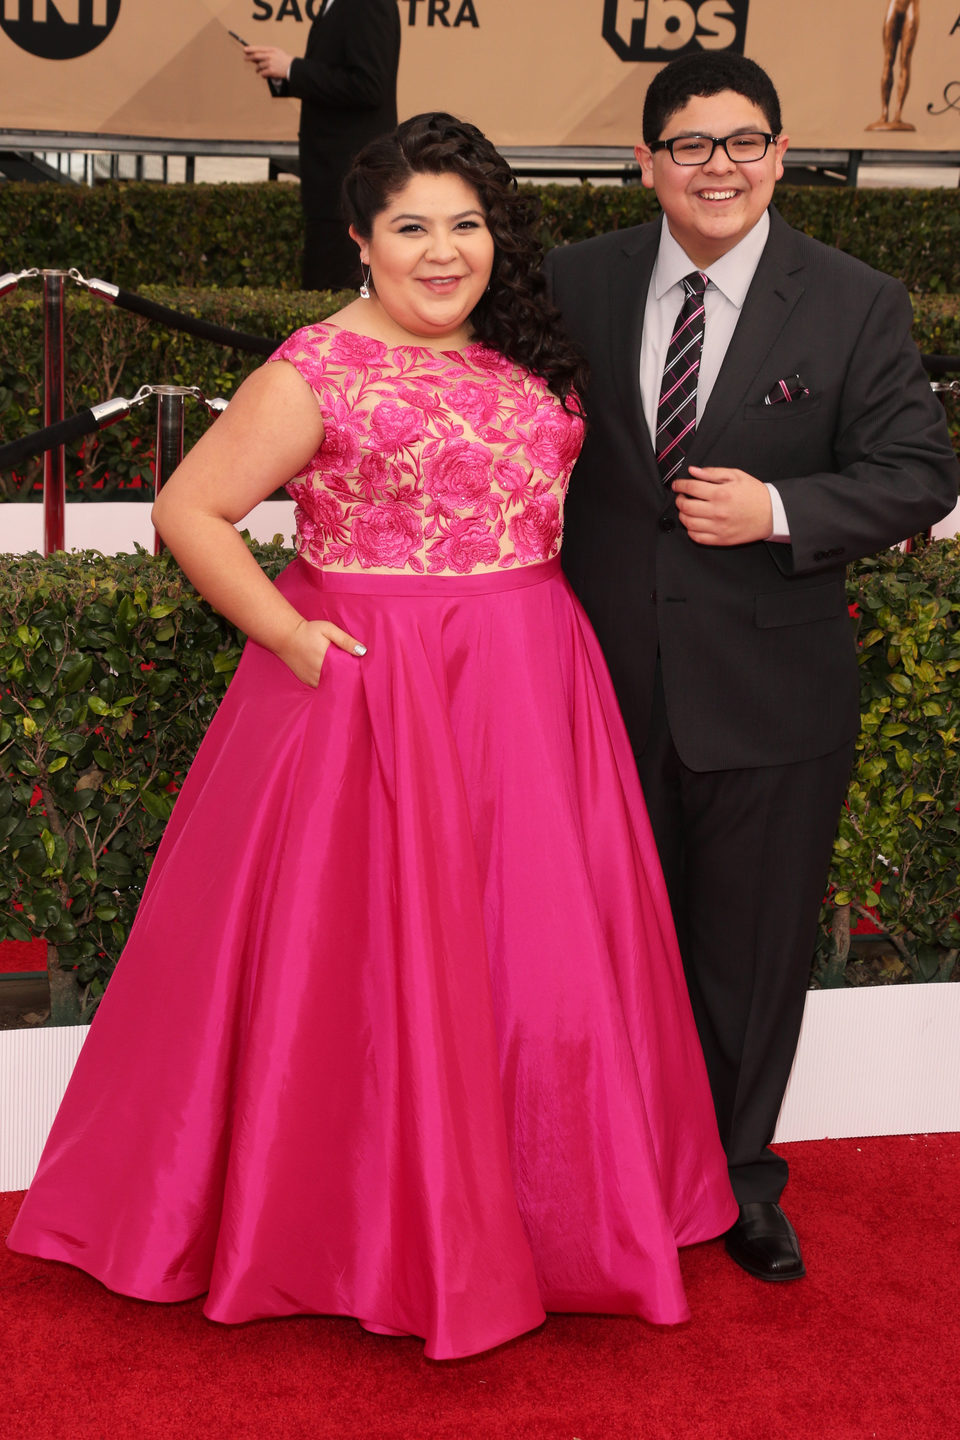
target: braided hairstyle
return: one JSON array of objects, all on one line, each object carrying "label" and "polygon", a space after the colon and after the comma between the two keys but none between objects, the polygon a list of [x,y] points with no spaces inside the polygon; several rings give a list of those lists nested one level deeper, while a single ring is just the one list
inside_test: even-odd
[{"label": "braided hairstyle", "polygon": [[542,248],[534,231],[540,208],[537,201],[519,193],[511,168],[478,128],[443,112],[427,112],[405,121],[393,132],[369,143],[357,156],[343,184],[343,203],[347,218],[361,237],[370,239],[374,220],[416,174],[456,174],[477,192],[495,246],[490,284],[470,315],[475,338],[541,377],[567,408],[579,410],[578,395],[585,391],[586,367],[582,357],[563,332],[559,313],[548,298],[540,267]]}]

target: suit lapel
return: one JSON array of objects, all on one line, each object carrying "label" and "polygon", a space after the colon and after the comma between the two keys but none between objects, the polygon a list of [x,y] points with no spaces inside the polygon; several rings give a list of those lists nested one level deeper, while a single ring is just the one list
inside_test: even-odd
[{"label": "suit lapel", "polygon": [[802,264],[796,256],[790,229],[772,208],[770,234],[745,300],[742,311],[718,376],[688,452],[688,462],[694,464],[710,463],[706,458],[731,419],[745,403],[767,355],[777,339],[804,290],[801,276]]},{"label": "suit lapel", "polygon": [[609,348],[617,392],[616,402],[631,421],[643,459],[643,472],[656,474],[656,462],[641,399],[639,380],[640,353],[645,305],[659,240],[660,224],[655,222],[630,233],[624,241],[609,274]]}]

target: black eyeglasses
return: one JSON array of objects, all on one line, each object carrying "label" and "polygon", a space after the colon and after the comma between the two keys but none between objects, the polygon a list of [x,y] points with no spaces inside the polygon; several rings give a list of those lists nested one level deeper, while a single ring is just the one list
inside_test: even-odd
[{"label": "black eyeglasses", "polygon": [[765,155],[769,146],[777,137],[770,133],[746,132],[723,137],[712,137],[700,135],[682,136],[667,140],[659,140],[649,144],[650,151],[668,150],[674,163],[684,166],[696,166],[708,163],[718,146],[722,147],[730,160],[735,163],[753,163],[762,159]]}]

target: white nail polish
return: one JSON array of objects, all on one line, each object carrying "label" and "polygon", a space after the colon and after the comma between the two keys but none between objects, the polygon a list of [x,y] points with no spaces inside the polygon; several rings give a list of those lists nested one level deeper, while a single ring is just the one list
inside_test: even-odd
[{"label": "white nail polish", "polygon": [[354,647],[354,653],[358,656],[362,656],[367,653],[365,645],[360,644],[356,644]]}]

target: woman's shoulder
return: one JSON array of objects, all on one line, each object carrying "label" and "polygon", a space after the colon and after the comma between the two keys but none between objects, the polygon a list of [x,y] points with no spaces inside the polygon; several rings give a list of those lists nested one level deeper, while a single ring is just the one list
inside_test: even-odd
[{"label": "woman's shoulder", "polygon": [[339,392],[354,385],[359,377],[383,369],[388,350],[383,342],[357,334],[330,321],[325,320],[297,329],[269,358],[289,361],[317,392],[331,387]]},{"label": "woman's shoulder", "polygon": [[362,365],[381,363],[390,350],[384,341],[355,332],[328,319],[301,328],[291,334],[270,358],[286,358],[296,363],[299,359],[311,362],[327,358],[334,364]]},{"label": "woman's shoulder", "polygon": [[318,356],[328,350],[336,332],[334,327],[326,321],[321,321],[298,328],[270,355],[271,360],[286,359],[296,363],[298,359]]}]

